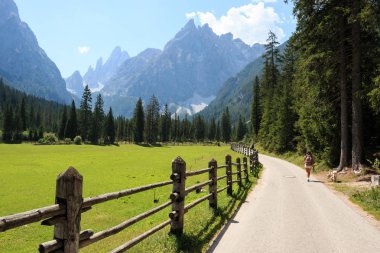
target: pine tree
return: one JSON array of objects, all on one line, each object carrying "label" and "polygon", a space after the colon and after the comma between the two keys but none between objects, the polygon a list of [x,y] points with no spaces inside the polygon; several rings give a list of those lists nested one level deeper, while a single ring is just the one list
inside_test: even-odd
[{"label": "pine tree", "polygon": [[91,122],[92,112],[92,101],[91,92],[87,84],[84,89],[80,106],[79,115],[79,128],[81,136],[83,141],[85,141],[89,139],[89,132],[92,121]]},{"label": "pine tree", "polygon": [[58,138],[62,140],[65,138],[65,133],[68,119],[67,116],[67,109],[65,105],[64,108],[62,116],[60,123],[59,133],[58,134]]},{"label": "pine tree", "polygon": [[92,144],[98,144],[99,138],[101,138],[103,130],[104,120],[104,112],[103,107],[104,103],[101,94],[99,94],[96,99],[94,110],[92,118],[92,122],[90,127],[90,131],[89,140],[90,140]]},{"label": "pine tree", "polygon": [[252,102],[251,107],[251,127],[254,139],[258,137],[257,136],[259,132],[261,117],[261,110],[260,105],[261,107],[260,94],[260,88],[259,79],[256,75],[255,80],[253,86]]},{"label": "pine tree", "polygon": [[219,142],[221,139],[221,128],[220,123],[218,120],[216,127],[215,140]]},{"label": "pine tree", "polygon": [[105,140],[107,144],[113,144],[115,141],[115,126],[113,114],[112,111],[112,109],[111,106],[107,115],[105,126]]},{"label": "pine tree", "polygon": [[76,108],[74,100],[73,100],[71,105],[70,112],[70,116],[68,120],[66,130],[65,137],[71,138],[72,140],[77,136],[78,132],[78,126],[77,119]]},{"label": "pine tree", "polygon": [[242,115],[239,115],[238,126],[237,124],[236,133],[236,139],[237,141],[241,141],[244,137],[247,132],[247,128],[241,116]]},{"label": "pine tree", "polygon": [[144,127],[145,129],[144,122],[144,111],[142,102],[141,98],[139,98],[136,104],[135,111],[134,109],[133,123],[134,121],[133,139],[135,143],[139,143],[143,142],[144,138]]},{"label": "pine tree", "polygon": [[22,123],[21,116],[20,112],[19,107],[16,107],[14,114],[13,125],[13,141],[19,142],[22,141]]},{"label": "pine tree", "polygon": [[12,131],[14,126],[13,125],[13,111],[11,107],[7,105],[5,109],[4,117],[2,134],[2,138],[4,142],[11,142],[12,140]]},{"label": "pine tree", "polygon": [[231,138],[231,125],[229,111],[229,110],[227,106],[225,110],[223,113],[221,121],[221,130],[222,140],[227,143],[230,142]]},{"label": "pine tree", "polygon": [[157,98],[153,95],[151,98],[149,103],[146,108],[145,132],[145,138],[147,143],[152,144],[156,143],[158,135],[159,123],[159,104]]},{"label": "pine tree", "polygon": [[205,137],[205,123],[202,117],[198,114],[193,121],[195,132],[195,134],[194,139],[198,142],[203,142]]},{"label": "pine tree", "polygon": [[25,98],[23,96],[20,108],[20,113],[22,125],[22,129],[21,130],[23,131],[27,129],[27,125],[26,110]]},{"label": "pine tree", "polygon": [[266,51],[263,57],[265,62],[261,84],[262,110],[262,115],[260,123],[259,136],[260,141],[262,142],[264,147],[271,149],[273,149],[274,139],[277,133],[278,126],[274,125],[276,112],[276,106],[275,102],[278,101],[275,99],[278,86],[279,77],[280,73],[279,70],[279,66],[281,63],[281,56],[277,47],[279,43],[275,34],[270,31],[268,37],[266,46],[265,44]]},{"label": "pine tree", "polygon": [[215,139],[216,135],[216,124],[214,116],[211,120],[209,129],[208,134],[208,139],[211,141],[215,140],[216,138]]},{"label": "pine tree", "polygon": [[163,142],[167,142],[169,141],[170,131],[170,125],[171,121],[170,114],[167,103],[164,108],[164,111],[162,115],[161,116],[161,141]]}]

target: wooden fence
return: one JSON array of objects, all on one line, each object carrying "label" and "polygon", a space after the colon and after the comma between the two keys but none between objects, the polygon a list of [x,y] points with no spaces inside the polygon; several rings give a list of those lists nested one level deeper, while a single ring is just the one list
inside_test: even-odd
[{"label": "wooden fence", "polygon": [[[55,204],[37,209],[0,218],[0,232],[1,232],[35,222],[42,221],[40,225],[54,226],[54,240],[39,244],[39,252],[53,252],[76,253],[82,248],[115,234],[169,206],[172,206],[169,219],[127,242],[110,252],[124,252],[151,235],[169,225],[171,234],[182,235],[184,228],[184,215],[192,208],[208,199],[210,207],[216,209],[218,205],[218,193],[226,190],[228,195],[232,196],[233,184],[235,183],[242,187],[242,180],[249,180],[248,162],[247,155],[249,158],[251,171],[257,167],[258,160],[253,159],[254,150],[246,149],[242,152],[240,146],[230,147],[234,150],[245,155],[242,162],[239,156],[234,163],[230,155],[226,155],[224,165],[219,165],[213,158],[208,164],[207,168],[201,170],[186,172],[186,162],[179,157],[172,161],[172,171],[171,180],[105,194],[94,197],[82,199],[82,187],[83,179],[77,170],[71,167],[57,177],[56,182],[56,199]],[[90,229],[81,231],[81,213],[91,210],[92,206],[112,200],[160,187],[167,185],[172,185],[172,190],[169,201],[106,230],[95,233]],[[186,195],[205,186],[209,186],[209,194],[185,206]],[[186,177],[208,173],[209,180],[186,188]],[[226,183],[224,187],[218,188],[218,182],[226,178]],[[218,176],[220,169],[225,169],[223,175]],[[237,171],[232,171],[234,166]],[[232,179],[235,174],[237,179]]]}]

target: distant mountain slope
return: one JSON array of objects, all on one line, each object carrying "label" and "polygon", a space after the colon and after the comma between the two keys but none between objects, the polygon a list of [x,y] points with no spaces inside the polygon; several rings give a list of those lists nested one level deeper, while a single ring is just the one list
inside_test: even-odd
[{"label": "distant mountain slope", "polygon": [[8,84],[15,88],[40,97],[66,103],[70,101],[71,97],[65,87],[65,82],[62,78],[60,72],[55,64],[49,58],[43,50],[39,47],[37,39],[27,24],[21,21],[18,12],[16,4],[11,0],[0,0],[0,76],[4,78]]},{"label": "distant mountain slope", "polygon": [[[222,87],[214,100],[199,114],[209,119],[213,117],[220,119],[223,112],[228,105],[229,111],[231,116],[231,120],[236,121],[240,115],[244,117],[247,121],[250,120],[250,106],[251,106],[253,82],[256,75],[260,78],[263,70],[264,59],[260,57],[255,60],[247,65],[244,69],[235,76],[227,80]],[[281,53],[283,52],[286,46],[286,42],[278,46]]]},{"label": "distant mountain slope", "polygon": [[[127,98],[136,98],[141,97],[146,102],[153,94],[157,96],[161,104],[169,103],[191,107],[190,101],[196,100],[200,104],[215,96],[226,80],[237,73],[248,63],[262,54],[265,46],[257,44],[251,47],[242,42],[240,39],[233,39],[232,34],[227,34],[220,36],[216,35],[208,25],[200,27],[195,26],[194,21],[190,20],[175,36],[172,40],[167,43],[162,52],[149,50],[149,57],[142,58],[141,54],[126,61],[119,69],[116,75],[107,82],[106,86],[102,92],[107,96],[119,96]],[[134,60],[139,63],[138,68],[131,62]],[[121,113],[129,114],[125,111]]]},{"label": "distant mountain slope", "polygon": [[75,71],[71,76],[65,79],[66,85],[66,89],[72,94],[79,98],[81,97],[84,89],[83,84],[83,79],[79,71]]}]

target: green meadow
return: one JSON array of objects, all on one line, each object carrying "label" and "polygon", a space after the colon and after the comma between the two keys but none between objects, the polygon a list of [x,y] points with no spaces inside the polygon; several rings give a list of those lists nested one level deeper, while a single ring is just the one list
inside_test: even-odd
[{"label": "green meadow", "polygon": [[[4,216],[54,204],[55,192],[55,181],[58,174],[62,172],[70,166],[76,168],[83,176],[83,192],[84,198],[101,194],[168,180],[171,173],[171,162],[175,157],[180,156],[186,161],[187,171],[191,171],[206,168],[209,161],[213,158],[217,160],[219,164],[224,164],[224,158],[226,154],[231,154],[234,161],[238,154],[231,151],[228,146],[175,146],[147,147],[135,145],[105,146],[79,145],[71,145],[41,146],[28,144],[12,145],[0,144],[0,216]],[[204,252],[209,242],[221,228],[228,218],[232,216],[234,212],[245,197],[255,180],[250,176],[251,182],[245,184],[240,190],[235,183],[233,197],[227,197],[225,191],[218,195],[219,207],[216,211],[209,208],[207,201],[190,210],[185,216],[184,235],[178,238],[168,235],[169,226],[132,248],[129,252]],[[112,227],[136,215],[162,204],[168,200],[171,190],[171,185],[122,198],[94,206],[90,211],[82,214],[81,230],[90,229],[96,232]],[[41,226],[39,222],[0,233],[0,252],[37,252],[38,245],[43,242],[51,240],[53,235],[53,227]],[[133,225],[120,233],[82,249],[81,252],[108,252],[136,236],[168,219],[171,206],[156,214],[144,220]],[[187,178],[186,187],[207,180],[208,174]],[[205,188],[203,192],[189,194],[186,198],[186,204],[207,194],[209,189]],[[220,180],[218,189],[226,185],[225,180]],[[218,171],[220,176],[226,173],[223,169]],[[158,199],[158,203],[154,203],[154,199]]]}]

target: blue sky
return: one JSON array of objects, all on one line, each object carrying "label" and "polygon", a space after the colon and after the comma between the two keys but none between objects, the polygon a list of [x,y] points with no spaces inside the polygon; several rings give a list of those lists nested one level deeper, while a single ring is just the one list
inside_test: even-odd
[{"label": "blue sky", "polygon": [[222,34],[230,31],[235,37],[239,37],[248,44],[259,42],[263,43],[270,29],[276,33],[280,42],[284,42],[296,28],[292,13],[292,4],[285,4],[283,0],[125,0],[67,0],[63,1],[55,0],[15,0],[18,7],[21,19],[27,23],[36,35],[40,45],[57,65],[63,77],[71,75],[75,70],[79,70],[83,76],[89,65],[93,65],[100,56],[105,61],[115,47],[119,46],[133,56],[147,48],[156,48],[163,49],[164,45],[185,25],[190,18],[194,18],[199,26],[208,22],[215,33]]}]

